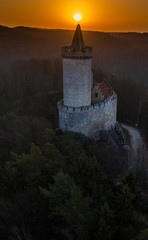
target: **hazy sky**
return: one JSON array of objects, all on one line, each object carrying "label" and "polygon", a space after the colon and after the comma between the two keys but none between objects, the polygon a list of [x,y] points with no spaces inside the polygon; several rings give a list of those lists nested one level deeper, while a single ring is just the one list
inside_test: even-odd
[{"label": "hazy sky", "polygon": [[82,14],[83,16],[81,23],[83,29],[87,29],[103,31],[148,31],[148,0],[62,0],[0,0],[0,25],[17,26],[28,26],[48,28],[64,28],[71,29],[75,28],[76,23],[72,16],[77,12]]}]

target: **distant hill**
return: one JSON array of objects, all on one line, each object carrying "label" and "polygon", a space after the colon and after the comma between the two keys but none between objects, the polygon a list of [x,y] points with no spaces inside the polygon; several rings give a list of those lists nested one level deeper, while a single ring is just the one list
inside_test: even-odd
[{"label": "distant hill", "polygon": [[[85,43],[93,47],[94,48],[93,67],[95,69],[100,69],[108,75],[115,75],[121,78],[130,78],[138,82],[144,83],[148,83],[148,37],[148,33],[108,33],[88,31],[84,31],[84,35]],[[17,61],[23,60],[38,59],[47,59],[52,60],[61,58],[61,46],[70,45],[72,40],[73,35],[73,31],[67,30],[53,30],[22,27],[9,28],[4,26],[0,26],[0,78],[5,74],[11,74],[11,66]]]}]

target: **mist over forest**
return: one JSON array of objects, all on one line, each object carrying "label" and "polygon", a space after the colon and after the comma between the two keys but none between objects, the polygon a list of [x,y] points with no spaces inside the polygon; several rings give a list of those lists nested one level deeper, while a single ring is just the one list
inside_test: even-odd
[{"label": "mist over forest", "polygon": [[[109,76],[111,75],[115,75],[120,78],[129,78],[140,83],[147,83],[148,70],[147,66],[148,58],[148,33],[106,33],[100,32],[84,31],[83,34],[86,45],[92,46],[94,50],[93,55],[93,68],[96,69],[100,68],[103,71]],[[52,61],[52,62],[56,59],[61,59],[61,46],[70,45],[72,40],[73,35],[73,31],[65,30],[50,30],[38,29],[23,27],[9,28],[1,26],[0,29],[0,51],[1,75],[3,74],[7,76],[8,72],[11,76],[14,64],[18,61],[23,60],[27,61],[31,59],[47,59]]]}]

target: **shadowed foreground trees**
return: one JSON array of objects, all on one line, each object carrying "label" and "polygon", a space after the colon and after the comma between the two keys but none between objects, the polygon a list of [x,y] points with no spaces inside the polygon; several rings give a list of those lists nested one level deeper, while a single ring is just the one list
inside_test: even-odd
[{"label": "shadowed foreground trees", "polygon": [[94,239],[111,240],[122,239],[120,240],[144,239],[147,233],[148,221],[148,198],[139,192],[136,183],[136,178],[131,170],[123,182],[119,177],[117,181],[115,176],[111,178],[103,170],[100,164],[103,161],[102,156],[109,159],[109,153],[103,155],[100,148],[100,154],[96,151],[97,155],[91,151],[90,143],[86,140],[80,142],[75,140],[71,134],[52,131],[48,129],[42,137],[42,146],[38,146],[31,144],[29,152],[20,154],[11,153],[11,158],[4,163],[4,167],[0,166],[0,235],[2,240],[15,239],[29,240],[52,239],[66,239],[70,240],[77,239]]}]

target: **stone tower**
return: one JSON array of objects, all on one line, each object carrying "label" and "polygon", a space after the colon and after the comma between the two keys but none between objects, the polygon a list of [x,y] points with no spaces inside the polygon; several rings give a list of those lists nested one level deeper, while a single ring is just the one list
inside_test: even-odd
[{"label": "stone tower", "polygon": [[76,29],[72,43],[70,47],[66,47],[68,46],[62,48],[63,66],[63,81],[64,105],[70,107],[77,107],[90,106],[91,104],[91,99],[92,77],[91,68],[92,62],[92,49],[91,47],[87,47],[85,46],[82,34],[80,25],[78,24]]},{"label": "stone tower", "polygon": [[117,101],[117,96],[114,91],[105,79],[104,81],[93,86],[92,69],[92,47],[85,46],[82,34],[80,25],[78,24],[75,32],[71,46],[62,47],[63,69],[63,100],[58,102],[59,118],[59,125],[60,129],[83,134],[87,136],[92,138],[99,139],[103,131],[109,131],[115,127],[116,123]]}]

